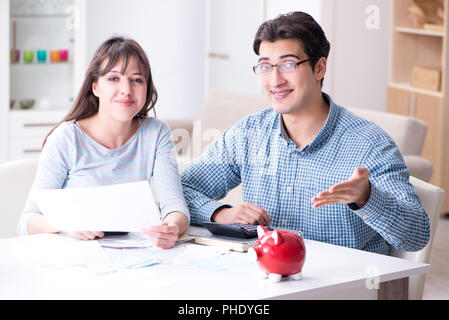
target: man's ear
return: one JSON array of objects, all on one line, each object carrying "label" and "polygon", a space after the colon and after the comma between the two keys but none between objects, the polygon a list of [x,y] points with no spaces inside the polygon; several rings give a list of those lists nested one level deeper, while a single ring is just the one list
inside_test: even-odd
[{"label": "man's ear", "polygon": [[98,97],[97,84],[98,86],[97,82],[93,82],[92,85],[92,91],[95,96]]},{"label": "man's ear", "polygon": [[327,63],[327,59],[324,57],[322,57],[316,62],[314,70],[315,69],[316,78],[319,82],[320,81],[324,78],[326,71]]}]

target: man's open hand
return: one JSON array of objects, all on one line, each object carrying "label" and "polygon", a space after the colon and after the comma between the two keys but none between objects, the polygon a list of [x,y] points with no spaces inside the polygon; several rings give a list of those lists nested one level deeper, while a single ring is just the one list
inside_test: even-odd
[{"label": "man's open hand", "polygon": [[334,203],[348,203],[346,204],[355,203],[360,208],[364,206],[368,200],[370,193],[369,170],[364,167],[357,167],[354,171],[350,179],[334,185],[329,189],[321,192],[314,196],[311,200],[313,204],[313,208],[317,208],[326,205]]}]

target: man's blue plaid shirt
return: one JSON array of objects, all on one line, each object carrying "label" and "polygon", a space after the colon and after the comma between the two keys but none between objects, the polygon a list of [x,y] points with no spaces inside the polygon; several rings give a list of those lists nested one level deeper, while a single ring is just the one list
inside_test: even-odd
[{"label": "man's blue plaid shirt", "polygon": [[[417,251],[428,243],[430,226],[428,216],[421,206],[414,188],[408,181],[409,173],[398,148],[389,136],[377,126],[356,116],[344,108],[333,103],[329,96],[324,94],[330,105],[329,116],[324,126],[317,136],[306,146],[299,148],[287,136],[280,115],[269,109],[247,116],[225,132],[207,151],[182,173],[184,193],[189,207],[192,223],[199,224],[210,219],[213,212],[224,204],[218,201],[226,196],[228,191],[242,183],[243,199],[262,207],[269,215],[273,227],[301,230],[305,238],[385,254],[389,252],[387,242],[399,250]],[[368,201],[361,209],[345,204],[333,204],[313,209],[311,199],[314,195],[350,178],[357,166],[364,166],[370,170],[371,193]]]}]

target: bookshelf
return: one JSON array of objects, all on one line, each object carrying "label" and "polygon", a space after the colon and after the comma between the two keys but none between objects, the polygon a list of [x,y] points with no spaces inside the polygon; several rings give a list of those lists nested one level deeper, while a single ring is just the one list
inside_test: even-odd
[{"label": "bookshelf", "polygon": [[[441,0],[443,7],[443,25],[417,25],[415,20],[410,17],[409,8],[414,4],[414,0],[392,0],[391,5],[391,26],[389,66],[389,82],[387,90],[387,111],[413,117],[425,121],[428,126],[428,130],[423,150],[422,156],[431,161],[433,165],[433,176],[430,182],[444,189],[446,193],[442,212],[449,212],[449,88],[448,63],[449,59],[448,42],[449,0]],[[438,85],[430,89],[425,87],[430,82],[417,83],[416,68],[425,68],[431,72]]]}]

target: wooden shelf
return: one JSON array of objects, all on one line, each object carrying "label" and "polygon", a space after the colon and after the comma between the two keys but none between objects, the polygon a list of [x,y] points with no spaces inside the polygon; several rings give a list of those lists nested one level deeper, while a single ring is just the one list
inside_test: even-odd
[{"label": "wooden shelf", "polygon": [[[391,5],[391,27],[389,70],[389,82],[387,90],[387,111],[415,118],[425,122],[429,126],[421,155],[433,164],[433,175],[430,183],[438,186],[445,190],[449,190],[449,148],[447,144],[449,137],[449,125],[446,121],[449,117],[449,45],[448,38],[449,8],[449,0],[443,0],[444,11],[443,15],[444,23],[444,28],[434,30],[416,27],[416,21],[410,18],[408,9],[414,4],[413,0],[392,0]],[[419,88],[411,86],[415,67],[421,67],[440,71],[440,91]],[[449,212],[449,193],[444,200],[442,211]]]},{"label": "wooden shelf", "polygon": [[440,91],[436,91],[423,89],[414,87],[409,83],[390,82],[389,86],[399,89],[405,90],[411,92],[427,95],[439,98],[443,98],[444,97],[444,93]]},{"label": "wooden shelf", "polygon": [[66,18],[70,17],[70,14],[62,13],[58,13],[60,14],[12,14],[10,15],[11,19],[22,18]]},{"label": "wooden shelf", "polygon": [[69,62],[38,62],[26,63],[22,62],[16,63],[10,63],[10,65],[12,68],[31,67],[44,67],[59,66],[57,67],[66,66],[73,66],[73,62],[71,61],[67,61]]},{"label": "wooden shelf", "polygon": [[435,31],[422,29],[406,27],[399,27],[399,26],[394,28],[396,32],[407,33],[409,34],[420,35],[428,36],[439,37],[443,38],[445,36],[444,32],[439,31]]},{"label": "wooden shelf", "polygon": [[67,113],[70,109],[70,105],[65,106],[57,105],[59,106],[55,106],[47,108],[41,108],[33,106],[32,108],[26,109],[21,109],[20,107],[16,106],[12,109],[10,109],[10,113],[17,115],[20,114],[32,114],[39,113],[37,114],[48,113],[57,112],[62,114],[65,115],[64,112]]}]

